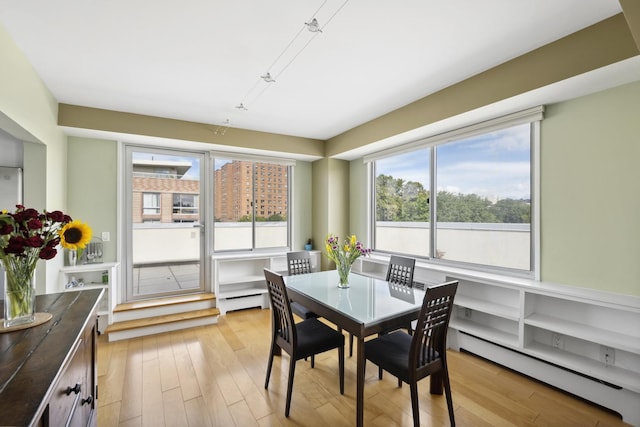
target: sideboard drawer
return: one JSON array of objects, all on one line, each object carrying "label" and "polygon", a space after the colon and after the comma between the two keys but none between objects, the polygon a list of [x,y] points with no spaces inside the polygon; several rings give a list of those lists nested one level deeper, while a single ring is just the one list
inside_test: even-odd
[{"label": "sideboard drawer", "polygon": [[86,345],[85,340],[79,339],[71,355],[71,359],[54,389],[49,404],[49,426],[66,426],[74,412],[80,406],[81,401],[88,392],[91,393],[86,382],[87,375],[86,350]]}]

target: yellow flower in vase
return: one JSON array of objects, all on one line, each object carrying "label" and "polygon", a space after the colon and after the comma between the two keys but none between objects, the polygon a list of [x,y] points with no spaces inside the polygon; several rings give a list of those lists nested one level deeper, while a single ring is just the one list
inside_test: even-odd
[{"label": "yellow flower in vase", "polygon": [[326,256],[335,263],[339,278],[339,287],[344,288],[348,288],[348,276],[351,270],[351,266],[356,259],[361,256],[369,256],[372,250],[364,247],[362,243],[358,241],[356,235],[351,235],[343,245],[340,245],[338,237],[330,233],[325,240]]},{"label": "yellow flower in vase", "polygon": [[74,252],[76,259],[80,258],[85,247],[91,241],[92,235],[92,230],[89,225],[78,220],[73,220],[62,228],[59,232],[61,246],[66,249]]}]

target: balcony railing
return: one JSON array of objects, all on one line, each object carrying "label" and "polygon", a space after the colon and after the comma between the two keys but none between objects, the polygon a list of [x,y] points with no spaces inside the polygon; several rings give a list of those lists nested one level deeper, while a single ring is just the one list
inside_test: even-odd
[{"label": "balcony railing", "polygon": [[[528,270],[530,261],[530,228],[528,224],[498,224],[438,223],[438,258]],[[189,224],[152,224],[136,224],[133,231],[134,237],[133,260],[135,264],[144,264],[192,261],[199,259],[200,240],[200,230]],[[428,223],[413,223],[379,222],[376,229],[376,246],[386,251],[407,254],[428,254],[430,233]],[[216,250],[250,249],[252,245],[252,224],[244,222],[215,223]],[[255,223],[256,247],[287,247],[287,222]]]}]

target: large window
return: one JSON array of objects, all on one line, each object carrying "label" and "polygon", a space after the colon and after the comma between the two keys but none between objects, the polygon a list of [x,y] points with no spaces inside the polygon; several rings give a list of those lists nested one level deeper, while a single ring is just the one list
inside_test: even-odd
[{"label": "large window", "polygon": [[214,238],[214,251],[233,250],[248,250],[266,248],[284,248],[289,246],[289,225],[288,221],[289,203],[289,164],[285,162],[270,163],[248,159],[237,159],[216,157],[214,161],[214,209],[215,215]]},{"label": "large window", "polygon": [[532,185],[534,174],[533,162],[536,143],[538,113],[530,117],[506,120],[500,126],[494,123],[481,128],[416,143],[395,151],[378,154],[372,159],[375,194],[375,217],[372,222],[375,250],[383,252],[397,253],[431,259],[435,262],[474,265],[484,268],[514,270],[528,272],[533,270],[534,238],[532,232],[535,213],[532,194]]}]

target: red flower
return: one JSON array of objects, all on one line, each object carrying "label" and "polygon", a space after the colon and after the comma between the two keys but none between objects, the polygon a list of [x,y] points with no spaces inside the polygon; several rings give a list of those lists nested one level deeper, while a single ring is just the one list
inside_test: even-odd
[{"label": "red flower", "polygon": [[5,223],[0,225],[0,235],[7,235],[13,232],[14,229],[12,225],[10,224]]},{"label": "red flower", "polygon": [[35,235],[26,239],[25,246],[36,248],[43,246],[44,242],[44,240],[39,235]]},{"label": "red flower", "polygon": [[7,247],[4,248],[5,253],[10,254],[14,254],[19,255],[24,253],[25,243],[25,239],[19,236],[10,237]]},{"label": "red flower", "polygon": [[33,230],[37,230],[41,228],[42,228],[43,224],[42,223],[39,219],[32,219],[28,221],[27,225],[28,229]]},{"label": "red flower", "polygon": [[52,211],[54,212],[50,212],[46,213],[46,217],[51,220],[55,222],[70,222],[70,217],[67,221],[68,216],[64,214],[60,211]]},{"label": "red flower", "polygon": [[48,260],[53,258],[57,255],[57,250],[53,247],[47,245],[43,248],[41,250],[39,254],[39,258],[44,260]]}]

